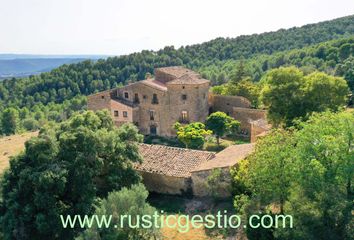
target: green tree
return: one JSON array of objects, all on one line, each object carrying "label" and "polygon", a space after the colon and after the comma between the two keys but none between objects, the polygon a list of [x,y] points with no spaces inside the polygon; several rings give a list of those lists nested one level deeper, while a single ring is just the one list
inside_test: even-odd
[{"label": "green tree", "polygon": [[262,80],[262,89],[260,98],[263,104],[268,110],[268,119],[276,126],[283,125],[288,127],[294,125],[294,120],[299,119],[305,120],[314,112],[319,112],[327,110],[338,111],[340,108],[345,106],[349,90],[346,82],[343,78],[330,76],[324,73],[315,72],[304,77],[303,73],[298,69],[294,67],[289,67],[271,70]]},{"label": "green tree", "polygon": [[18,131],[19,127],[19,115],[18,111],[14,108],[9,108],[5,109],[2,115],[2,131],[5,135],[9,135],[14,134]]},{"label": "green tree", "polygon": [[88,111],[81,114],[77,114],[56,128],[46,128],[42,129],[39,136],[28,141],[25,145],[25,152],[12,159],[10,163],[10,169],[5,172],[2,184],[3,200],[2,208],[3,216],[1,220],[5,239],[73,239],[81,229],[77,228],[71,229],[63,228],[59,216],[73,214],[85,215],[93,212],[93,206],[97,197],[105,197],[108,193],[136,183],[140,181],[140,177],[133,169],[132,164],[141,160],[136,142],[142,141],[142,136],[138,134],[136,127],[129,125],[125,125],[118,129],[114,127],[111,120],[107,120],[109,115],[107,111],[98,114]]},{"label": "green tree", "polygon": [[340,77],[335,77],[319,72],[315,72],[310,74],[305,77],[304,96],[304,100],[303,100],[306,104],[306,111],[310,113],[313,112],[321,112],[327,110],[337,111],[339,107],[344,107],[347,101],[347,97],[349,93],[348,85],[344,79]]},{"label": "green tree", "polygon": [[208,134],[209,136],[213,132],[205,129],[205,125],[203,123],[197,122],[191,123],[187,125],[181,125],[178,121],[174,126],[174,127],[177,131],[177,137],[181,142],[185,144],[186,148],[197,149],[202,149],[205,142],[205,138]]},{"label": "green tree", "polygon": [[[240,96],[244,97],[251,101],[253,107],[258,107],[259,103],[258,102],[260,88],[259,90],[259,85],[252,82],[249,78],[245,78],[237,83],[238,84],[235,84],[231,82],[228,83],[223,86],[223,90],[221,91],[223,95]],[[213,89],[214,90],[215,86]]]},{"label": "green tree", "polygon": [[240,125],[240,123],[234,119],[223,112],[215,112],[208,116],[208,117],[206,121],[206,127],[214,133],[217,139],[217,143],[219,147],[220,145],[220,137],[222,137],[226,134],[232,133],[237,131]]},{"label": "green tree", "polygon": [[296,133],[295,137],[296,141],[296,146],[294,156],[295,161],[294,176],[288,202],[286,206],[285,211],[293,216],[297,226],[294,230],[281,231],[280,237],[291,239],[353,239],[352,222],[352,218],[354,190],[353,186],[354,174],[354,154],[353,150],[354,138],[354,113],[342,112],[335,114],[328,112],[320,114],[316,114],[310,118],[308,122],[302,124],[302,129]]},{"label": "green tree", "polygon": [[294,67],[289,67],[287,68],[282,68],[276,69],[269,71],[266,75],[261,81],[262,87],[260,99],[263,104],[267,109],[268,113],[267,118],[271,121],[273,125],[277,126],[283,124],[287,125],[291,125],[294,119],[305,115],[302,99],[303,93],[302,87],[304,83],[303,73],[298,69]]},{"label": "green tree", "polygon": [[[235,207],[247,216],[258,212],[272,214],[281,213],[293,216],[294,228],[282,228],[272,229],[268,239],[308,239],[312,240],[339,239],[352,239],[353,235],[351,228],[352,221],[353,181],[354,157],[353,153],[354,129],[354,115],[350,112],[341,112],[337,113],[325,112],[313,114],[308,121],[300,124],[300,129],[295,131],[283,130],[276,130],[259,140],[253,153],[237,168],[233,172],[236,189]],[[257,233],[248,232],[250,239]]]},{"label": "green tree", "polygon": [[145,240],[156,239],[159,235],[159,230],[152,221],[151,227],[145,229],[141,226],[150,226],[146,223],[142,222],[141,217],[145,215],[153,216],[157,210],[146,202],[148,196],[148,192],[142,184],[134,185],[129,188],[123,188],[122,190],[109,193],[107,199],[103,199],[99,206],[96,208],[95,214],[99,216],[113,216],[111,220],[112,223],[116,223],[120,222],[119,216],[127,215],[132,217],[131,223],[139,224],[138,228],[129,227],[128,220],[124,222],[124,226],[116,229],[114,228],[105,229],[99,228],[96,223],[92,228],[88,229],[79,236],[76,240],[101,240],[122,239],[133,240],[138,239]]}]

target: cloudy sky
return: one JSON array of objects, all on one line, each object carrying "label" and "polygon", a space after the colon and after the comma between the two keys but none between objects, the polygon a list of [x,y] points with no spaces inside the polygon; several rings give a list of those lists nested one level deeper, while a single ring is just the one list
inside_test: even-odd
[{"label": "cloudy sky", "polygon": [[168,45],[178,46],[204,42],[219,37],[234,37],[247,34],[258,33],[323,21],[354,14],[354,0],[348,0],[186,0],[0,0],[0,53],[60,54],[101,54],[114,55],[125,54],[146,49],[156,50]]}]

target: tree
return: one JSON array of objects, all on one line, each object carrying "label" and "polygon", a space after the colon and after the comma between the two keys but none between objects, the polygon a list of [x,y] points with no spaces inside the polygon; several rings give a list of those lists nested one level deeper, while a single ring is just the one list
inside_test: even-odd
[{"label": "tree", "polygon": [[234,186],[238,186],[235,199],[235,207],[247,216],[260,212],[271,214],[282,213],[286,215],[291,215],[296,223],[296,228],[281,228],[273,229],[270,239],[309,239],[313,240],[322,239],[352,239],[351,226],[352,222],[353,178],[353,163],[354,117],[353,113],[347,112],[333,113],[332,112],[314,113],[307,122],[300,123],[300,130],[275,130],[258,141],[255,151],[233,172]]},{"label": "tree", "polygon": [[341,77],[335,77],[319,72],[315,72],[305,77],[304,96],[304,101],[306,104],[306,110],[308,113],[315,112],[320,112],[328,110],[337,111],[339,107],[345,107],[346,103],[349,92],[348,86],[345,80]]},{"label": "tree", "polygon": [[302,129],[295,134],[296,144],[294,155],[294,176],[288,202],[286,206],[285,211],[293,216],[297,226],[293,231],[289,230],[285,232],[281,231],[280,236],[284,236],[288,239],[353,239],[352,222],[352,204],[354,193],[353,183],[354,157],[353,147],[354,139],[354,117],[353,113],[346,112],[334,113],[327,112],[320,114],[315,114],[310,118],[308,122],[302,124]]},{"label": "tree", "polygon": [[2,132],[6,135],[8,135],[15,134],[19,128],[19,114],[17,110],[13,108],[8,108],[6,109],[5,109],[2,115]]},{"label": "tree", "polygon": [[[244,97],[251,101],[253,107],[258,107],[259,91],[259,85],[252,82],[249,78],[245,78],[237,83],[237,84],[230,82],[224,85],[223,87],[222,93],[223,95],[240,96]],[[215,89],[219,91],[221,91],[219,89]],[[214,91],[215,87],[213,87]]]},{"label": "tree", "polygon": [[131,222],[139,224],[139,228],[133,228],[128,226],[128,220],[124,222],[124,226],[116,229],[112,227],[107,229],[98,228],[96,223],[92,228],[88,229],[79,236],[76,240],[99,240],[122,239],[128,239],[135,240],[133,239],[150,240],[159,236],[159,231],[153,223],[150,228],[143,228],[147,223],[142,222],[141,217],[145,215],[153,216],[157,210],[146,202],[148,196],[148,192],[142,184],[134,185],[129,188],[123,188],[122,190],[109,193],[107,199],[103,199],[101,203],[95,212],[96,215],[101,216],[113,216],[111,220],[112,223],[119,223],[119,217],[124,215],[131,216],[132,220]]},{"label": "tree", "polygon": [[340,108],[345,106],[349,91],[346,81],[340,77],[334,77],[323,73],[315,72],[304,77],[302,72],[298,69],[294,67],[272,69],[262,80],[261,100],[263,104],[268,110],[268,118],[272,123],[275,126],[283,125],[287,127],[294,125],[294,120],[299,119],[305,120],[314,112],[319,112],[327,110],[338,111]]},{"label": "tree", "polygon": [[287,68],[282,68],[276,69],[269,71],[261,81],[262,87],[260,99],[263,104],[267,109],[268,113],[267,118],[271,121],[273,125],[277,126],[283,124],[287,125],[291,125],[294,119],[305,115],[303,107],[302,97],[303,93],[302,87],[304,83],[303,73],[298,69],[294,67],[289,67]]},{"label": "tree", "polygon": [[3,201],[2,208],[3,216],[1,220],[5,239],[73,239],[81,230],[80,228],[68,229],[62,227],[59,216],[71,214],[85,215],[93,213],[93,206],[97,197],[105,197],[108,193],[139,182],[141,177],[133,170],[132,164],[141,160],[136,143],[142,140],[142,136],[138,135],[136,127],[129,125],[125,125],[118,129],[113,126],[112,120],[107,120],[109,115],[108,111],[98,114],[88,111],[81,114],[77,114],[56,128],[46,128],[42,129],[39,136],[28,141],[25,145],[25,152],[12,159],[10,163],[10,169],[5,172],[2,184],[3,194]]},{"label": "tree", "polygon": [[220,137],[225,136],[223,135],[228,134],[234,132],[239,129],[240,123],[234,119],[223,112],[216,112],[214,113],[213,113],[207,118],[206,123],[206,127],[214,133],[217,139],[217,143],[219,147],[220,145]]},{"label": "tree", "polygon": [[186,148],[197,149],[202,149],[205,142],[205,138],[208,134],[209,136],[213,132],[205,129],[205,125],[203,123],[197,122],[191,123],[187,125],[181,125],[181,124],[177,122],[174,126],[174,127],[177,131],[177,137],[181,142],[185,144]]},{"label": "tree", "polygon": [[241,60],[237,66],[236,70],[231,74],[230,78],[230,82],[235,85],[248,76],[248,75],[244,61],[245,60]]}]

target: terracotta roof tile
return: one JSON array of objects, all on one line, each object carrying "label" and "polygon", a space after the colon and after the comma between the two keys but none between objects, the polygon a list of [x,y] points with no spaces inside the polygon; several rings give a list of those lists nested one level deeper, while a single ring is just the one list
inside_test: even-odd
[{"label": "terracotta roof tile", "polygon": [[231,145],[222,151],[216,154],[215,158],[209,161],[205,162],[202,163],[199,167],[192,171],[201,171],[208,170],[216,168],[230,167],[233,166],[241,160],[245,158],[254,151],[254,144],[250,144]]},{"label": "terracotta roof tile", "polygon": [[187,177],[191,176],[191,171],[198,168],[202,164],[215,157],[215,153],[211,152],[196,150],[186,149],[182,148],[170,147],[161,145],[139,144],[139,152],[143,158],[143,163],[135,165],[136,170],[152,173],[162,174],[164,175],[178,177]]}]

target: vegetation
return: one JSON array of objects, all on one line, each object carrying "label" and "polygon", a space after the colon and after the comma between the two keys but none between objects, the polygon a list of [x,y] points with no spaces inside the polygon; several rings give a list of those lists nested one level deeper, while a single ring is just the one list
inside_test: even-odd
[{"label": "vegetation", "polygon": [[240,125],[240,123],[229,116],[226,113],[222,112],[214,112],[207,118],[206,123],[207,129],[211,130],[214,134],[216,137],[218,146],[220,146],[220,137],[224,136],[226,134],[235,133],[238,129]]},{"label": "vegetation", "polygon": [[298,69],[294,67],[290,67],[286,68],[280,68],[269,71],[261,81],[262,87],[260,98],[262,103],[268,111],[268,118],[274,126],[278,126],[282,124],[286,126],[290,126],[294,124],[294,119],[305,119],[313,112],[319,112],[327,110],[337,111],[340,107],[344,107],[346,104],[348,92],[348,87],[346,82],[343,78],[330,76],[324,73],[315,72],[306,76]]},{"label": "vegetation", "polygon": [[[337,64],[351,65],[344,62],[353,52],[353,39],[349,38],[323,44],[322,42],[353,36],[354,32],[352,24],[354,16],[349,16],[340,19],[274,32],[239,37],[232,39],[219,38],[208,42],[179,48],[167,47],[158,51],[144,51],[123,56],[110,58],[94,62],[86,61],[75,64],[64,65],[47,73],[20,79],[8,79],[0,82],[0,105],[7,107],[25,107],[30,108],[38,104],[60,103],[79,95],[85,95],[104,90],[133,81],[144,79],[147,73],[152,74],[155,67],[178,65],[183,65],[201,72],[203,76],[218,84],[232,78],[228,77],[236,74],[236,79],[245,76],[243,72],[234,74],[235,66],[241,59],[249,59],[256,57],[252,62],[244,61],[244,71],[254,80],[260,79],[263,73],[269,69],[285,65],[308,66],[325,72],[328,67],[335,69]],[[278,53],[290,49],[299,49],[321,43],[316,47],[290,52]],[[270,55],[263,57],[259,55]]]},{"label": "vegetation", "polygon": [[186,125],[182,126],[178,121],[174,126],[174,127],[177,131],[177,137],[180,141],[184,143],[186,148],[197,149],[202,149],[204,145],[205,141],[205,137],[213,133],[209,130],[205,130],[205,126],[204,124],[200,122],[196,122]]},{"label": "vegetation", "polygon": [[[235,208],[246,216],[256,213],[271,214],[281,213],[293,216],[296,227],[289,228],[268,229],[266,235],[263,231],[264,239],[352,239],[352,233],[350,225],[352,220],[353,178],[353,151],[354,117],[353,113],[345,112],[334,113],[327,112],[319,114],[315,114],[306,122],[300,124],[300,129],[288,131],[284,130],[276,130],[260,140],[254,153],[241,163],[234,171]],[[248,239],[258,239],[259,230],[248,230]]]},{"label": "vegetation", "polygon": [[113,216],[111,220],[112,223],[116,223],[120,222],[119,216],[127,215],[132,217],[131,221],[133,225],[140,224],[140,227],[134,228],[129,227],[127,219],[123,228],[111,228],[107,229],[98,227],[96,223],[92,228],[88,229],[79,236],[76,240],[99,240],[122,239],[133,240],[137,239],[144,240],[156,239],[159,235],[159,230],[152,223],[150,228],[142,228],[142,226],[149,225],[136,218],[146,215],[153,216],[157,210],[146,202],[149,193],[142,184],[134,185],[129,188],[123,188],[122,190],[109,193],[107,199],[103,199],[98,208],[96,209],[95,214],[99,216]]},{"label": "vegetation", "polygon": [[73,229],[63,228],[58,218],[60,215],[77,214],[82,216],[93,213],[93,207],[98,197],[106,197],[108,193],[139,182],[140,178],[132,167],[132,163],[140,161],[136,143],[142,140],[142,136],[137,133],[136,127],[129,125],[125,125],[118,129],[114,127],[109,113],[104,111],[95,113],[89,111],[82,114],[76,114],[68,121],[61,124],[56,129],[43,129],[38,137],[30,139],[25,145],[25,152],[12,159],[10,163],[10,169],[5,172],[2,187],[3,202],[1,204],[1,222],[4,235],[4,239],[72,239],[81,229],[77,228]]}]

